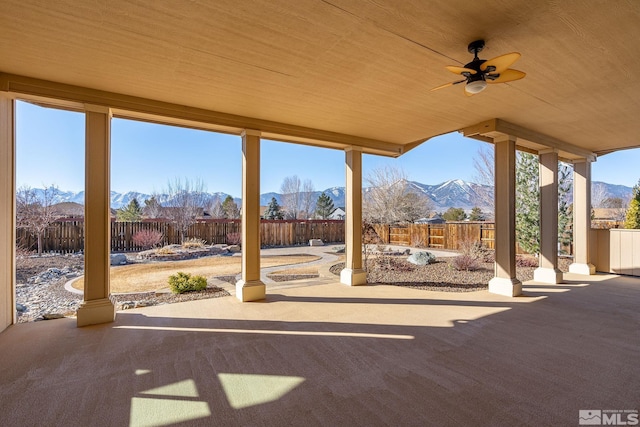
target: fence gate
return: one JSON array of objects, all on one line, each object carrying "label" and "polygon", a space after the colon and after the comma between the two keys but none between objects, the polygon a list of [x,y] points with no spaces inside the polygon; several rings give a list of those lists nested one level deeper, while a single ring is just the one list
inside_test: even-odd
[{"label": "fence gate", "polygon": [[390,237],[389,235],[390,244],[395,245],[404,245],[409,246],[411,242],[410,241],[410,233],[408,227],[390,227]]}]

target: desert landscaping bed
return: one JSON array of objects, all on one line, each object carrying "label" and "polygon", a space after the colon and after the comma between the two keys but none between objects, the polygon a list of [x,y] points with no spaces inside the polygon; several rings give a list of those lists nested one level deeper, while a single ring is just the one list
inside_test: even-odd
[{"label": "desert landscaping bed", "polygon": [[[16,262],[16,298],[19,323],[74,315],[82,300],[82,294],[68,292],[64,286],[66,282],[83,274],[84,260],[83,255],[55,255],[38,257],[19,257]],[[162,277],[159,282],[146,289],[139,286],[121,289],[112,296],[120,309],[227,296],[228,292],[212,283],[204,291],[179,294],[156,291],[165,286],[168,275],[179,270],[234,284],[240,269],[240,257],[221,257],[216,256],[184,261],[145,262],[128,266],[121,266],[112,268],[112,280],[114,284],[113,271],[127,273],[127,267],[143,267],[142,275],[132,282],[139,282],[142,276],[147,282],[149,270],[162,271]],[[487,289],[487,284],[494,274],[494,263],[483,263],[474,271],[459,271],[454,268],[451,259],[441,259],[431,265],[419,266],[409,263],[404,256],[384,256],[367,260],[368,280],[371,284],[388,284],[427,290],[454,292],[465,292]],[[284,267],[267,275],[274,281],[285,281],[316,278],[318,274],[317,266],[292,267]],[[312,261],[318,257],[302,255],[267,256],[260,258],[263,266],[287,265]],[[525,263],[520,258],[516,276],[523,282],[532,279],[535,267],[531,266],[531,258]],[[569,258],[559,258],[559,269],[566,272],[570,263]],[[344,267],[344,262],[331,266],[331,272],[338,276]],[[193,263],[195,268],[188,267]]]},{"label": "desert landscaping bed", "polygon": [[[226,296],[230,293],[212,283],[203,291],[178,294],[157,291],[167,287],[168,276],[178,271],[183,271],[235,284],[235,277],[240,271],[240,257],[216,256],[177,261],[161,261],[135,260],[135,254],[130,254],[127,258],[131,264],[112,267],[111,272],[112,297],[117,304],[117,309],[122,309]],[[81,290],[83,286],[83,278],[84,258],[81,254],[68,255],[22,256],[16,259],[16,289],[17,317],[18,323],[40,320],[52,319],[74,315],[83,299],[81,294],[73,293],[65,289],[65,283],[75,278],[74,287]],[[266,256],[261,257],[261,264],[265,267],[302,263],[317,260],[317,256],[302,254],[290,255]]]},{"label": "desert landscaping bed", "polygon": [[[460,271],[456,270],[453,265],[453,259],[439,260],[432,264],[422,266],[414,265],[407,261],[406,257],[392,256],[367,260],[367,278],[369,284],[385,284],[408,287],[425,290],[449,292],[464,292],[484,290],[488,288],[488,283],[494,276],[494,263],[490,262],[480,263],[478,269],[471,271],[464,270]],[[523,282],[533,280],[533,273],[536,267],[521,265],[525,264],[529,265],[533,262],[530,258],[520,258],[520,266],[516,266],[516,277]],[[564,272],[568,271],[570,259],[566,258],[559,258],[559,269]],[[332,266],[330,271],[339,277],[340,272],[344,267],[344,263],[339,263]]]}]

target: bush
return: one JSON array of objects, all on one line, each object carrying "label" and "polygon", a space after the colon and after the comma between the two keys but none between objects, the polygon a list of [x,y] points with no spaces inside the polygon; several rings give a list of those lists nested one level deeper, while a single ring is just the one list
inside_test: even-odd
[{"label": "bush", "polygon": [[516,255],[516,266],[519,267],[538,267],[539,263],[537,258],[533,256],[520,255]]},{"label": "bush", "polygon": [[140,246],[144,249],[149,249],[157,246],[161,243],[163,238],[163,234],[159,231],[155,230],[142,230],[137,232],[133,236],[133,242],[136,246]]},{"label": "bush", "polygon": [[372,259],[369,263],[373,270],[389,271],[402,272],[410,272],[415,270],[416,268],[414,264],[410,263],[404,259],[399,257],[386,255],[382,255]]},{"label": "bush", "polygon": [[462,254],[453,258],[452,265],[456,270],[461,271],[474,271],[480,268],[480,263],[478,258],[468,254]]},{"label": "bush", "polygon": [[175,252],[171,245],[156,249],[156,254],[164,255],[168,255],[175,254]]},{"label": "bush", "polygon": [[422,235],[412,235],[411,247],[412,246],[418,248],[423,248],[427,247],[427,243],[426,245],[425,240]]},{"label": "bush", "polygon": [[192,238],[184,241],[182,243],[183,248],[204,248],[206,242],[204,240],[196,238]]},{"label": "bush", "polygon": [[226,236],[226,243],[229,245],[240,245],[241,243],[241,234],[239,233],[228,233]]},{"label": "bush", "polygon": [[494,262],[495,260],[495,253],[494,251],[483,246],[481,242],[473,240],[465,240],[460,243],[460,251],[462,255],[466,255],[476,259],[480,263],[485,262],[483,263]]},{"label": "bush", "polygon": [[201,276],[192,276],[188,273],[179,272],[175,275],[171,275],[169,278],[169,285],[173,293],[183,293],[193,291],[199,291],[205,289],[207,285],[207,281],[205,277]]}]

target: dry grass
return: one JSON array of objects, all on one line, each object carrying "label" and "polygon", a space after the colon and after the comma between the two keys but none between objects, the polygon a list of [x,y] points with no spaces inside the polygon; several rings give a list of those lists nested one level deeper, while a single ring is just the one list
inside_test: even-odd
[{"label": "dry grass", "polygon": [[[214,276],[235,275],[241,273],[241,257],[205,257],[191,260],[177,261],[155,262],[112,267],[110,274],[110,285],[112,293],[125,293],[152,291],[168,287],[168,277],[181,271],[197,275],[202,275],[208,278]],[[282,265],[296,264],[314,261],[320,257],[308,255],[287,255],[283,256],[267,256],[261,257],[261,267],[272,267]],[[84,289],[84,277],[74,282],[73,287],[80,290]]]}]

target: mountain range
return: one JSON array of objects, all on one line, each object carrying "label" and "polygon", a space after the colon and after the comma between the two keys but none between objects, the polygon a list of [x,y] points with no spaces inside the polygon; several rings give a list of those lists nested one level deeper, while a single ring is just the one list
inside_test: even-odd
[{"label": "mountain range", "polygon": [[[494,187],[456,179],[433,185],[425,184],[414,181],[407,181],[408,187],[428,198],[434,211],[443,212],[452,206],[469,210],[477,205],[484,210],[488,209],[485,201],[490,198]],[[593,182],[593,189],[598,188],[599,196],[614,197],[620,197],[625,203],[631,198],[632,188],[627,186],[610,184],[602,182]],[[132,199],[136,198],[140,204],[144,206],[144,200],[149,199],[153,195],[133,191],[122,193],[111,191],[111,207],[117,209],[127,205]],[[314,201],[324,192],[331,197],[336,207],[343,207],[345,203],[345,187],[331,187],[321,191],[314,192],[312,197]],[[76,192],[58,190],[53,203],[73,202],[84,205],[84,191]],[[267,205],[273,196],[282,205],[282,194],[273,192],[261,194],[260,205]],[[229,194],[217,192],[208,194],[212,197],[219,197],[222,202]],[[160,203],[167,199],[167,195],[157,195]],[[241,204],[241,199],[235,198],[236,203]],[[43,192],[42,188],[35,191]]]}]

